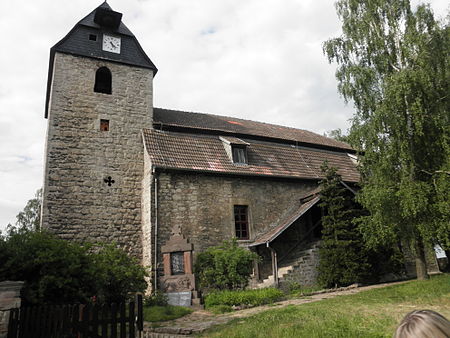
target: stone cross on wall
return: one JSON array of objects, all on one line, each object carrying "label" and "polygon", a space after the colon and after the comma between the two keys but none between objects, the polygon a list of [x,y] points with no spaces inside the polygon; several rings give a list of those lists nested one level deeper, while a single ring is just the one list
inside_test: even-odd
[{"label": "stone cross on wall", "polygon": [[111,176],[109,176],[103,180],[105,181],[104,182],[108,184],[108,186],[110,186],[115,183],[115,179],[114,181]]}]

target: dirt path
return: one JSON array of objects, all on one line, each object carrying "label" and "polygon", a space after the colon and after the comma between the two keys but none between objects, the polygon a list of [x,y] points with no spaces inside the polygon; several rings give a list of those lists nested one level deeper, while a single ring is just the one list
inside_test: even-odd
[{"label": "dirt path", "polygon": [[297,305],[319,301],[325,299],[333,298],[337,296],[354,294],[371,289],[381,288],[390,285],[400,284],[406,282],[394,282],[361,287],[351,287],[345,288],[335,291],[325,292],[316,294],[302,298],[291,299],[268,305],[245,309],[226,314],[216,315],[204,310],[198,310],[184,317],[171,321],[156,323],[160,327],[154,328],[150,328],[151,323],[146,323],[146,333],[145,338],[156,337],[176,337],[189,335],[199,333],[215,325],[226,323],[233,319],[247,317],[268,310],[282,308],[291,305]]}]

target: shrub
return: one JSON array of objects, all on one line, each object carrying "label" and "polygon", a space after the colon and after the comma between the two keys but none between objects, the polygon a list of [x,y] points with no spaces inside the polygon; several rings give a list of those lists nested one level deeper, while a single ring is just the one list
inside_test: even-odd
[{"label": "shrub", "polygon": [[168,304],[168,298],[166,294],[159,290],[158,290],[153,294],[145,297],[144,302],[145,306],[167,306]]},{"label": "shrub", "polygon": [[22,291],[22,297],[25,304],[62,303],[87,303],[95,296],[101,302],[106,302],[124,300],[130,292],[145,291],[146,283],[144,279],[145,270],[121,250],[110,246],[105,246],[96,252],[92,251],[90,246],[82,246],[78,244],[60,239],[48,233],[23,229],[12,230],[5,236],[0,236],[0,280],[21,280],[25,282]]},{"label": "shrub", "polygon": [[91,254],[93,258],[93,267],[95,268],[96,282],[95,281],[97,297],[101,303],[119,303],[125,301],[129,293],[144,292],[147,286],[145,279],[146,273],[145,269],[139,264],[135,258],[128,255],[122,250],[111,244],[101,245],[98,252]]},{"label": "shrub", "polygon": [[11,232],[1,240],[1,253],[2,263],[0,267],[0,280],[21,280],[25,282],[22,292],[22,297],[25,303],[37,304],[46,302],[51,303],[86,302],[96,293],[90,289],[95,283],[95,275],[91,258],[88,254],[86,248],[58,239],[47,233],[28,231],[23,230]]},{"label": "shrub", "polygon": [[282,298],[284,294],[281,290],[274,288],[264,288],[266,289],[244,290],[232,291],[228,290],[212,292],[205,297],[205,307],[210,308],[223,305],[230,306],[257,306],[272,303]]},{"label": "shrub", "polygon": [[200,288],[225,290],[242,289],[246,287],[250,276],[252,272],[253,261],[260,259],[258,255],[243,248],[238,247],[236,239],[234,239],[229,241],[224,241],[221,245],[209,248],[204,252],[198,255],[195,266],[195,272],[199,280]]}]

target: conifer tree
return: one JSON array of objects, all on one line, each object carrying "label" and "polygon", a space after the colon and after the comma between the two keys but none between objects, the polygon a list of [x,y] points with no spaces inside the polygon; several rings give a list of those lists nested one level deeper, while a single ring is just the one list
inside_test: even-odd
[{"label": "conifer tree", "polygon": [[324,214],[322,218],[322,243],[320,248],[319,279],[320,285],[326,287],[343,286],[362,281],[367,275],[368,265],[363,244],[362,238],[353,222],[354,217],[361,214],[355,203],[353,194],[342,185],[342,179],[337,173],[335,168],[330,168],[326,162],[322,167],[322,171],[325,177],[320,183],[321,189],[321,201],[320,205],[323,210]]}]

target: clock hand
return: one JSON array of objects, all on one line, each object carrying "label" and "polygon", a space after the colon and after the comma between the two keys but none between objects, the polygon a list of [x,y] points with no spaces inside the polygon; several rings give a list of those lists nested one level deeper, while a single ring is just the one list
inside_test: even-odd
[{"label": "clock hand", "polygon": [[114,49],[115,48],[117,47],[113,44],[114,43],[110,41],[110,43]]}]

